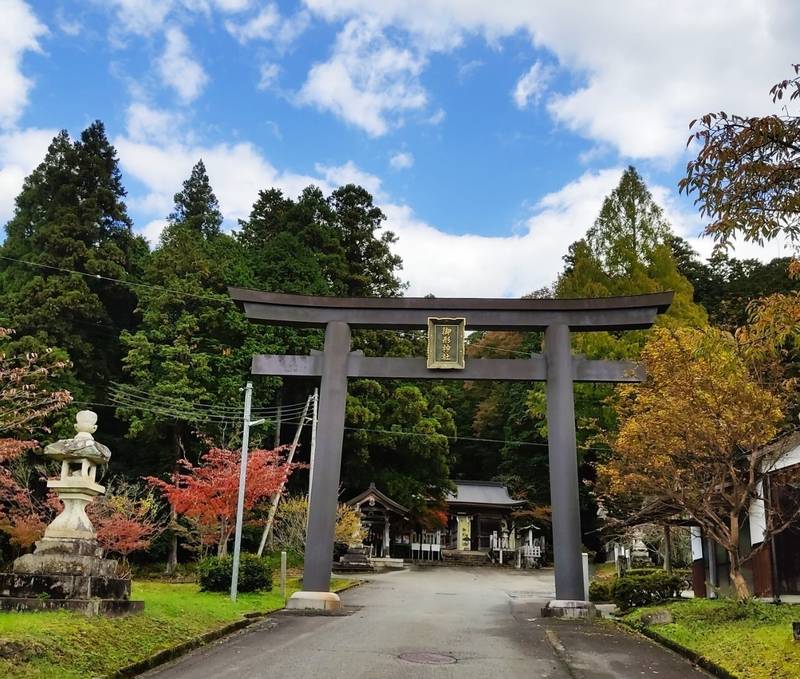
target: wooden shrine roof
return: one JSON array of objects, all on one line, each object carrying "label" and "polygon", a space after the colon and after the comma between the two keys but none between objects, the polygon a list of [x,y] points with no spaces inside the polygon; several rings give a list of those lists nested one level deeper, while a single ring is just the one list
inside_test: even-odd
[{"label": "wooden shrine roof", "polygon": [[374,483],[370,483],[369,488],[345,503],[350,506],[359,506],[371,496],[378,502],[388,509],[400,515],[408,515],[409,509],[398,503],[382,492],[378,490]]}]

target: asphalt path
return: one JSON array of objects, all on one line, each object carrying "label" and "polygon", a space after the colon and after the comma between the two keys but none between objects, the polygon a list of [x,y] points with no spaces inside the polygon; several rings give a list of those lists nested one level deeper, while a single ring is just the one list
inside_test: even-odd
[{"label": "asphalt path", "polygon": [[553,595],[552,571],[518,571],[487,568],[451,568],[437,567],[385,573],[370,577],[367,583],[341,595],[348,611],[342,616],[309,616],[281,612],[241,632],[144,675],[151,679],[268,679],[484,679],[488,677],[516,678],[591,679],[657,677],[661,679],[692,679],[709,676],[684,659],[646,639],[621,631],[608,622],[591,624],[540,618],[542,604]]}]

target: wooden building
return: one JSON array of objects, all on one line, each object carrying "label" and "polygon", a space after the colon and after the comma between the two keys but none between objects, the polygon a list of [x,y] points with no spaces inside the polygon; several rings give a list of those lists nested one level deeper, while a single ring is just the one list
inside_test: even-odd
[{"label": "wooden building", "polygon": [[365,533],[364,544],[370,547],[372,558],[442,559],[446,551],[490,553],[499,550],[514,551],[517,544],[516,532],[511,513],[525,503],[510,497],[507,487],[501,483],[481,481],[454,481],[455,491],[445,499],[447,517],[446,525],[438,529],[425,528],[417,524],[410,515],[409,510],[380,490],[373,484],[346,503],[360,510],[362,523]]},{"label": "wooden building", "polygon": [[499,548],[512,550],[516,548],[516,532],[511,515],[513,511],[523,505],[524,501],[515,500],[510,497],[507,487],[502,483],[482,481],[459,481],[454,482],[457,490],[446,498],[448,517],[446,548],[462,551],[478,551],[485,552]]},{"label": "wooden building", "polygon": [[409,510],[376,488],[373,482],[366,490],[347,502],[347,504],[359,510],[363,529],[366,535],[363,540],[365,546],[369,546],[373,557],[383,558],[396,557],[404,558],[410,549],[411,535],[413,528],[409,518]]},{"label": "wooden building", "polygon": [[[786,518],[800,506],[800,432],[796,432],[767,447],[764,452],[759,497],[751,503],[748,519],[743,521],[740,536],[740,557],[745,558],[755,549],[760,547],[759,551],[743,565],[743,574],[753,593],[762,598],[775,598],[785,595],[800,595],[800,520],[794,521],[788,528],[777,534],[771,542],[764,545],[764,537],[770,511]],[[717,590],[727,594],[731,589],[729,570],[729,556],[725,550],[705,537],[699,527],[692,527],[693,587],[695,596],[705,597]]]}]

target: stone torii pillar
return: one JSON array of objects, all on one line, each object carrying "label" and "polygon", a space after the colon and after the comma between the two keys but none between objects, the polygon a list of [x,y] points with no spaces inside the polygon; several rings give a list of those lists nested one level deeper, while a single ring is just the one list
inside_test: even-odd
[{"label": "stone torii pillar", "polygon": [[[340,606],[338,596],[329,591],[335,521],[340,474],[348,378],[496,380],[547,381],[547,422],[557,600],[582,601],[584,597],[573,382],[635,382],[644,379],[640,366],[627,361],[593,361],[571,354],[570,332],[650,328],[658,314],[665,312],[672,300],[672,292],[616,298],[559,300],[535,299],[340,298],[279,294],[232,288],[228,292],[250,319],[270,324],[325,328],[324,352],[312,352],[310,356],[254,355],[251,374],[290,377],[320,377],[321,384],[314,477],[310,501],[303,588],[290,599],[290,607],[332,609]],[[544,354],[521,359],[463,359],[463,347],[451,343],[451,330],[437,340],[455,369],[442,369],[442,361],[420,358],[365,357],[362,352],[350,352],[351,328],[406,329],[434,328],[439,321],[449,327],[468,327],[472,330],[545,331]]]}]

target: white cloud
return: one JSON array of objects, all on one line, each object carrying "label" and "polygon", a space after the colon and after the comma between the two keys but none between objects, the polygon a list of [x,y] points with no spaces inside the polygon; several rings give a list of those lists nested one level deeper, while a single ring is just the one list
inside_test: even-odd
[{"label": "white cloud", "polygon": [[484,65],[483,61],[477,59],[473,59],[461,64],[458,68],[458,80],[463,83],[471,76],[473,72],[477,70]]},{"label": "white cloud", "polygon": [[[680,201],[674,189],[655,184],[649,187],[654,199],[664,210],[665,215],[676,234],[687,240],[703,259],[710,257],[714,248],[715,242],[712,238],[703,236],[705,224],[697,211],[692,209],[685,203]],[[766,262],[774,258],[792,255],[792,249],[787,239],[781,237],[767,243],[763,246],[740,239],[733,241],[728,255],[741,259],[756,259]]]},{"label": "white cloud", "polygon": [[162,231],[168,222],[166,219],[154,219],[147,223],[144,228],[140,230],[141,235],[145,238],[152,247],[158,245]]},{"label": "white cloud", "polygon": [[[390,26],[394,36],[404,31],[406,41],[420,51],[454,49],[470,36],[480,35],[492,45],[519,32],[527,33],[533,47],[551,54],[560,68],[573,77],[561,93],[549,99],[547,109],[556,121],[591,140],[611,146],[624,156],[673,162],[683,153],[689,120],[710,110],[734,110],[751,115],[773,110],[767,93],[771,84],[789,73],[789,65],[797,60],[797,27],[800,23],[800,4],[789,0],[708,0],[702,3],[648,2],[621,0],[610,3],[587,3],[582,0],[555,2],[456,0],[303,0],[309,9],[327,21],[348,22],[357,17],[378,31]],[[372,121],[366,131],[382,134],[383,128]],[[331,104],[323,106],[349,119]]]},{"label": "white cloud", "polygon": [[414,163],[414,158],[412,154],[408,152],[397,152],[390,157],[390,166],[396,169],[406,169],[412,167]]},{"label": "white cloud", "polygon": [[446,116],[446,112],[442,108],[438,108],[432,115],[428,117],[426,121],[427,123],[435,126],[441,124],[445,120]]},{"label": "white cloud", "polygon": [[142,102],[134,102],[128,108],[126,114],[126,128],[130,138],[139,141],[167,142],[175,139],[183,120],[180,114],[170,111],[153,108]]},{"label": "white cloud", "polygon": [[263,40],[272,37],[281,20],[280,14],[276,6],[272,2],[263,7],[258,14],[246,22],[239,24],[229,20],[225,22],[226,30],[241,43],[244,44],[252,40],[259,39]]},{"label": "white cloud", "polygon": [[276,4],[270,3],[263,6],[260,11],[249,19],[239,23],[229,20],[225,21],[225,28],[233,37],[243,45],[255,40],[269,41],[273,43],[280,49],[284,49],[294,42],[308,27],[310,19],[308,12],[301,11],[287,18],[282,17]]},{"label": "white cloud", "polygon": [[190,44],[184,33],[178,28],[173,26],[167,30],[165,35],[166,41],[165,50],[158,62],[159,73],[164,83],[174,88],[181,100],[185,103],[190,103],[197,98],[208,81],[208,77],[200,64],[192,58]]},{"label": "white cloud", "polygon": [[214,0],[214,3],[221,11],[233,13],[243,11],[247,9],[251,6],[252,2],[251,0]]},{"label": "white cloud", "polygon": [[521,76],[517,82],[512,95],[514,102],[519,109],[523,109],[538,103],[545,92],[554,74],[553,69],[537,60],[526,73]]},{"label": "white cloud", "polygon": [[280,71],[280,67],[274,63],[264,63],[260,69],[260,78],[257,86],[259,90],[269,90],[276,84]]},{"label": "white cloud", "polygon": [[116,9],[117,19],[112,30],[124,33],[132,33],[145,36],[162,27],[173,6],[172,0],[108,0],[107,5]]},{"label": "white cloud", "polygon": [[66,35],[71,37],[75,37],[79,35],[83,29],[81,22],[77,19],[68,17],[63,8],[59,8],[56,12],[55,17],[55,21],[59,29]]},{"label": "white cloud", "polygon": [[[128,200],[130,206],[153,219],[162,218],[172,210],[174,194],[188,176],[195,163],[202,158],[207,168],[211,183],[226,219],[230,222],[248,216],[259,190],[271,187],[281,188],[286,194],[294,197],[310,184],[315,184],[329,192],[333,186],[323,178],[277,170],[252,143],[222,144],[207,146],[175,142],[162,144],[123,137],[114,140],[125,176],[134,178],[146,187],[143,194],[131,194]],[[336,168],[324,168],[330,177],[336,175]]]},{"label": "white cloud", "polygon": [[372,24],[358,20],[350,20],[337,37],[331,58],[312,67],[298,97],[299,103],[312,104],[320,109],[330,111],[373,136],[385,135],[391,127],[401,124],[403,113],[422,109],[427,105],[428,97],[418,79],[425,62],[423,57],[411,50],[393,45],[385,35]]},{"label": "white cloud", "polygon": [[337,166],[329,166],[319,163],[315,165],[316,172],[322,177],[324,184],[335,187],[342,186],[348,184],[354,184],[362,186],[370,192],[377,201],[385,200],[386,196],[381,187],[381,178],[361,170],[351,160],[345,163]]},{"label": "white cloud", "polygon": [[14,200],[21,190],[24,179],[44,158],[47,148],[57,131],[45,129],[27,129],[0,134],[0,224],[11,218],[14,210]]},{"label": "white cloud", "polygon": [[558,191],[546,195],[535,205],[534,214],[525,222],[523,232],[504,236],[457,235],[444,232],[418,219],[409,206],[401,205],[384,205],[389,228],[399,236],[395,250],[403,259],[403,275],[410,283],[408,294],[418,296],[430,293],[440,296],[517,297],[553,282],[563,265],[562,258],[570,244],[581,237],[597,216],[603,199],[619,181],[622,168],[611,168],[597,172],[588,172]]},{"label": "white cloud", "polygon": [[24,75],[21,69],[23,56],[28,51],[40,51],[39,39],[47,33],[47,29],[39,20],[27,4],[21,0],[0,0],[0,127],[11,127],[16,124],[28,101],[28,95],[33,84],[32,80]]},{"label": "white cloud", "polygon": [[[589,171],[558,190],[546,195],[535,204],[532,215],[525,221],[518,233],[512,233],[508,225],[499,225],[499,230],[508,230],[508,236],[488,236],[447,233],[419,219],[409,206],[389,203],[382,205],[387,215],[387,227],[399,236],[394,250],[403,258],[403,277],[411,283],[407,295],[419,296],[431,293],[438,296],[517,297],[554,282],[563,268],[563,258],[571,243],[583,237],[598,216],[604,199],[618,184],[623,168],[612,167],[597,171]],[[676,234],[686,239],[704,257],[710,256],[714,242],[701,237],[702,224],[697,214],[679,201],[673,189],[651,184],[650,189]],[[763,247],[738,242],[731,254],[741,258],[751,257],[765,261],[788,254],[787,244],[775,242]]]}]

